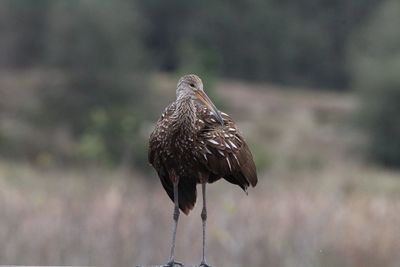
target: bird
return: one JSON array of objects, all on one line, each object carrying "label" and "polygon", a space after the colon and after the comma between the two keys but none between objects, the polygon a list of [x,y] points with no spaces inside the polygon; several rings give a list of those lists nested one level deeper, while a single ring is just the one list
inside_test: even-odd
[{"label": "bird", "polygon": [[175,260],[175,251],[176,235],[180,211],[187,215],[193,208],[196,202],[197,194],[196,186],[201,183],[203,206],[201,213],[202,227],[202,259],[199,267],[212,267],[206,262],[205,244],[207,215],[206,194],[206,184],[223,179],[242,188],[246,193],[249,186],[255,187],[258,181],[256,167],[250,150],[232,118],[226,113],[219,111],[204,91],[202,80],[196,74],[188,74],[179,79],[176,90],[176,100],[167,106],[155,126],[149,138],[148,161],[156,171],[163,187],[174,204],[172,237],[170,257],[165,267],[184,266],[179,262]]}]

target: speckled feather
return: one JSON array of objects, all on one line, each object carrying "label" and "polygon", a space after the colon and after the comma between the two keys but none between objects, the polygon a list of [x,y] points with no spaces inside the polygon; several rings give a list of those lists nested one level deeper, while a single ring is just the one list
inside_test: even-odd
[{"label": "speckled feather", "polygon": [[256,168],[250,150],[231,117],[227,113],[220,112],[223,119],[223,126],[218,120],[211,110],[201,103],[188,99],[180,99],[170,104],[162,114],[150,136],[148,158],[150,163],[156,170],[163,186],[169,196],[173,201],[173,181],[179,180],[179,207],[186,215],[194,207],[196,200],[196,184],[206,182],[211,183],[223,178],[229,182],[237,185],[246,191],[249,185],[255,186],[257,182]]}]

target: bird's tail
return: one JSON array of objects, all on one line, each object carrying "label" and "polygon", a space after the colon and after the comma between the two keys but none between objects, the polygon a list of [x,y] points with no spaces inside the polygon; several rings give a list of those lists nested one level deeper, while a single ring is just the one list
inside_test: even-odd
[{"label": "bird's tail", "polygon": [[[179,208],[187,215],[189,214],[190,210],[192,210],[196,202],[197,197],[196,182],[195,178],[187,177],[180,177],[178,185],[178,196]],[[173,184],[168,174],[163,167],[159,172],[159,176],[163,186],[171,200],[174,201],[174,195]]]}]

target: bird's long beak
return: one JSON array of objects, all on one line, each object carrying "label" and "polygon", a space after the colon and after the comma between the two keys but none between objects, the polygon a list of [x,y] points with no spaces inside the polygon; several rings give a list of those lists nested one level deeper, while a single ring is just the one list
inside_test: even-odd
[{"label": "bird's long beak", "polygon": [[216,107],[210,99],[205,93],[205,92],[201,90],[197,90],[195,93],[198,99],[204,103],[213,113],[219,122],[223,125],[223,119],[220,113]]}]

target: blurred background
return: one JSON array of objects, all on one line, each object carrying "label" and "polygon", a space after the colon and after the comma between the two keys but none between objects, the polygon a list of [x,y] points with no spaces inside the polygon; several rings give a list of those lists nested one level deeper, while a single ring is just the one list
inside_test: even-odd
[{"label": "blurred background", "polygon": [[[208,93],[220,109],[231,114],[250,144],[258,168],[259,184],[246,195],[237,187],[222,181],[209,186],[208,261],[215,266],[334,267],[351,267],[400,266],[400,2],[396,0],[345,0],[323,1],[305,0],[197,1],[187,0],[83,1],[39,0],[2,0],[0,4],[0,237],[0,264],[129,266],[164,263],[168,257],[173,206],[163,189],[156,174],[147,162],[147,144],[148,136],[164,107],[175,99],[175,85],[181,74],[198,73],[203,79]],[[201,262],[201,204],[188,216],[182,216],[178,232],[177,259],[191,265]]]}]

